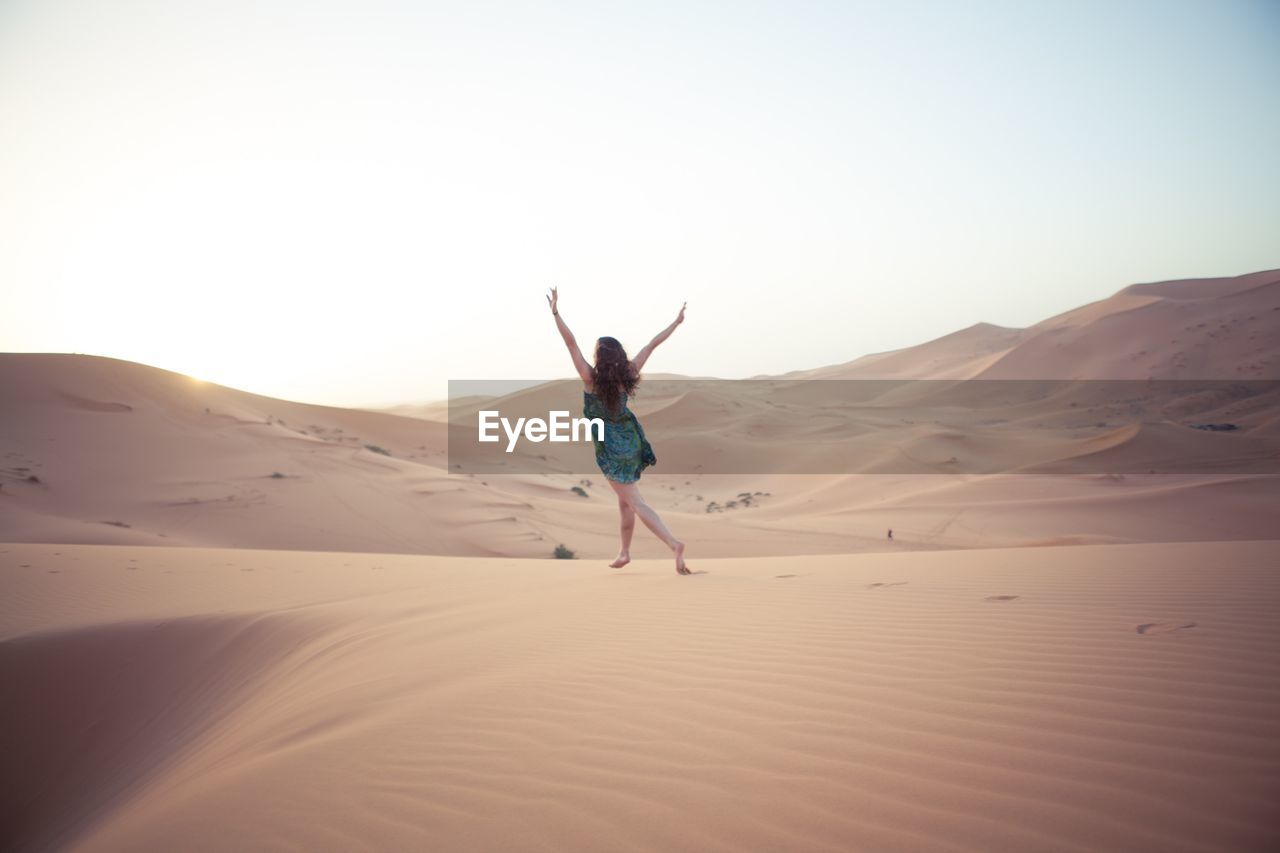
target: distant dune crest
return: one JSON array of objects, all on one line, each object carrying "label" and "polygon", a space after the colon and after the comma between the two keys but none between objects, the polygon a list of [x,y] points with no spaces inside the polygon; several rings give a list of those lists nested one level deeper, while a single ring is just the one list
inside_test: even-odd
[{"label": "distant dune crest", "polygon": [[913,347],[865,356],[844,364],[795,373],[787,376],[833,379],[1280,379],[1280,269],[1230,278],[1196,279],[1132,285],[1105,299],[1050,318],[1022,330],[981,323]]}]

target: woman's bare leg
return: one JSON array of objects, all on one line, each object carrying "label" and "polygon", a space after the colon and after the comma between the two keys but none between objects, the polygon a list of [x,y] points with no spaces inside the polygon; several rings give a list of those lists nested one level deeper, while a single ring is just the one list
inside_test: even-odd
[{"label": "woman's bare leg", "polygon": [[633,483],[622,484],[609,480],[610,485],[622,500],[626,502],[643,523],[661,540],[670,547],[675,555],[677,573],[690,574],[683,558],[685,545],[672,534],[655,511],[644,500],[639,492],[637,484]]},{"label": "woman's bare leg", "polygon": [[609,565],[613,568],[621,568],[630,562],[630,547],[632,540],[635,526],[636,514],[629,504],[619,495],[618,502],[620,517],[620,526],[621,548],[617,558]]}]

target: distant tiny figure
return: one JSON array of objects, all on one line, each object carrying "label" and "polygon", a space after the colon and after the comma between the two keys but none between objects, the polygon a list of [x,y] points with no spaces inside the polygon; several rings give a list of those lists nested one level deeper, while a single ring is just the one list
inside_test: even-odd
[{"label": "distant tiny figure", "polygon": [[890,540],[894,539],[893,538],[893,532],[891,528],[889,528],[887,534],[887,538]]},{"label": "distant tiny figure", "polygon": [[594,440],[597,463],[610,486],[617,493],[620,518],[621,549],[610,567],[621,568],[630,562],[630,546],[637,517],[674,552],[676,572],[683,575],[693,574],[684,561],[685,544],[674,536],[657,513],[641,496],[637,484],[643,469],[656,463],[656,457],[637,419],[627,406],[628,397],[633,393],[640,379],[640,372],[655,348],[668,339],[684,319],[685,309],[683,305],[674,321],[658,334],[631,359],[619,341],[611,337],[601,337],[596,341],[594,366],[587,362],[570,330],[558,311],[558,291],[552,287],[547,299],[557,326],[584,386],[584,415],[589,418],[598,417],[605,422],[604,440]]}]

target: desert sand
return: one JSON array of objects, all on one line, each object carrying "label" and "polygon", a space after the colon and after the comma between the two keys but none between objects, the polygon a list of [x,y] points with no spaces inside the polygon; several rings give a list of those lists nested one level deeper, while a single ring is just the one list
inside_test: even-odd
[{"label": "desert sand", "polygon": [[612,573],[598,563],[130,546],[8,545],[1,552],[0,679],[12,686],[2,707],[4,833],[15,849],[136,850],[320,849],[347,850],[1264,850],[1280,841],[1275,794],[1280,755],[1279,542],[1233,542],[702,560],[691,579],[649,560]]},{"label": "desert sand", "polygon": [[[693,577],[676,576],[662,546],[638,529],[633,564],[615,572],[616,508],[606,484],[552,455],[549,472],[483,475],[449,470],[447,406],[416,402],[378,413],[276,400],[122,360],[70,354],[0,354],[0,849],[33,850],[1262,850],[1280,847],[1280,539],[1275,538],[1280,475],[1259,470],[1280,448],[1280,395],[1168,402],[1128,412],[1050,401],[998,411],[1010,441],[940,410],[889,432],[871,428],[895,409],[832,408],[803,390],[779,399],[651,390],[635,409],[663,440],[642,487],[689,547]],[[782,379],[1280,380],[1280,271],[1230,278],[1144,284],[1022,330],[980,324],[932,342]],[[715,451],[788,463],[799,422],[843,457],[838,473],[672,473]],[[537,403],[559,392],[554,382],[505,399]],[[1233,422],[1228,434],[1193,428],[1197,420]],[[951,459],[998,474],[956,473]],[[547,559],[564,542],[579,559]]]}]

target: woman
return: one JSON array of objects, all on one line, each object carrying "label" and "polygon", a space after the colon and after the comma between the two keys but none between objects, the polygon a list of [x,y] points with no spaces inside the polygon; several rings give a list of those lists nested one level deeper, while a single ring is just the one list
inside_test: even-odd
[{"label": "woman", "polygon": [[597,340],[594,366],[587,364],[573,335],[559,314],[557,289],[552,288],[547,298],[558,329],[569,351],[576,369],[584,384],[584,415],[589,418],[599,417],[605,422],[604,441],[594,441],[597,463],[610,486],[617,493],[620,516],[621,550],[610,567],[621,568],[630,562],[630,546],[637,516],[660,539],[673,550],[677,574],[691,574],[684,560],[685,544],[674,537],[657,514],[640,495],[637,484],[643,469],[656,463],[656,459],[637,419],[627,407],[627,400],[638,384],[641,369],[655,348],[666,340],[684,320],[684,305],[675,320],[629,361],[621,344],[613,337],[603,337]]}]

